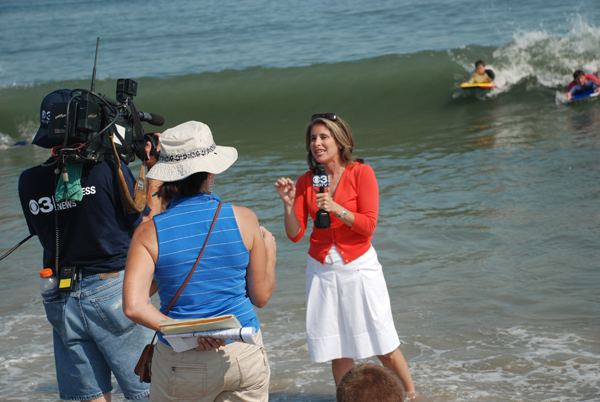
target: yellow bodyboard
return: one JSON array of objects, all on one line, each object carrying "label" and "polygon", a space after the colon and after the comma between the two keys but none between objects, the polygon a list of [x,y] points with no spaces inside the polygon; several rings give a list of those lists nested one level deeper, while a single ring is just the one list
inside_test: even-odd
[{"label": "yellow bodyboard", "polygon": [[460,85],[461,88],[465,89],[474,88],[491,89],[496,87],[496,85],[492,83],[473,83],[465,82]]}]

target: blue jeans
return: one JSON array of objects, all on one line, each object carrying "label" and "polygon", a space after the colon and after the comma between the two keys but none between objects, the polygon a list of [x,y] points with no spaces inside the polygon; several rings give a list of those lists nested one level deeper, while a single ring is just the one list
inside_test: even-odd
[{"label": "blue jeans", "polygon": [[141,383],[133,371],[134,367],[145,344],[149,343],[153,332],[130,321],[122,312],[122,292],[123,270],[117,275],[104,279],[99,275],[87,276],[77,282],[75,290],[69,293],[61,293],[57,291],[44,297],[44,304],[47,318],[53,328],[54,354],[60,398],[70,400],[84,400],[97,398],[112,390],[111,377],[112,371],[126,399],[142,399],[149,395],[149,385]]}]

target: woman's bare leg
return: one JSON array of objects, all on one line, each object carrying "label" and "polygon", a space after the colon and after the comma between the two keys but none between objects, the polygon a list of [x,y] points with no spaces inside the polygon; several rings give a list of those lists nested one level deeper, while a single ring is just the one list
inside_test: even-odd
[{"label": "woman's bare leg", "polygon": [[407,395],[414,395],[415,389],[410,372],[408,365],[404,357],[399,348],[396,348],[395,350],[387,354],[378,356],[379,360],[381,361],[384,366],[394,371],[398,375],[402,382],[406,391]]},{"label": "woman's bare leg", "polygon": [[336,386],[337,386],[344,375],[352,368],[354,364],[354,360],[351,358],[341,358],[332,360],[332,370],[334,379]]}]

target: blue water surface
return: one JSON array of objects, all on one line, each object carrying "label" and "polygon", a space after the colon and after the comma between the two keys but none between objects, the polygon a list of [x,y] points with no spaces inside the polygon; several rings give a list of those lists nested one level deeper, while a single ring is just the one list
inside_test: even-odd
[{"label": "blue water surface", "polygon": [[450,1],[428,0],[333,1],[299,0],[283,1],[251,0],[198,1],[194,0],[116,1],[44,0],[5,0],[0,3],[0,86],[7,86],[91,77],[96,37],[101,37],[98,78],[166,76],[258,66],[275,67],[300,66],[360,59],[386,54],[407,53],[428,49],[451,49],[472,44],[496,46],[506,43],[519,33],[540,30],[554,34],[566,33],[572,26],[574,19],[580,18],[593,24],[600,19],[600,8],[595,0],[581,0],[566,2],[561,0],[493,1],[454,0]]}]

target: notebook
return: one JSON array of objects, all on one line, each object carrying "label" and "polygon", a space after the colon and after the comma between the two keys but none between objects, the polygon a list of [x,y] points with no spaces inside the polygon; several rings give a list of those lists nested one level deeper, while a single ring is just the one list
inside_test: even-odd
[{"label": "notebook", "polygon": [[229,329],[241,328],[241,325],[237,318],[233,315],[225,315],[216,317],[183,319],[171,319],[160,321],[160,332],[166,335],[190,333],[202,331]]}]

